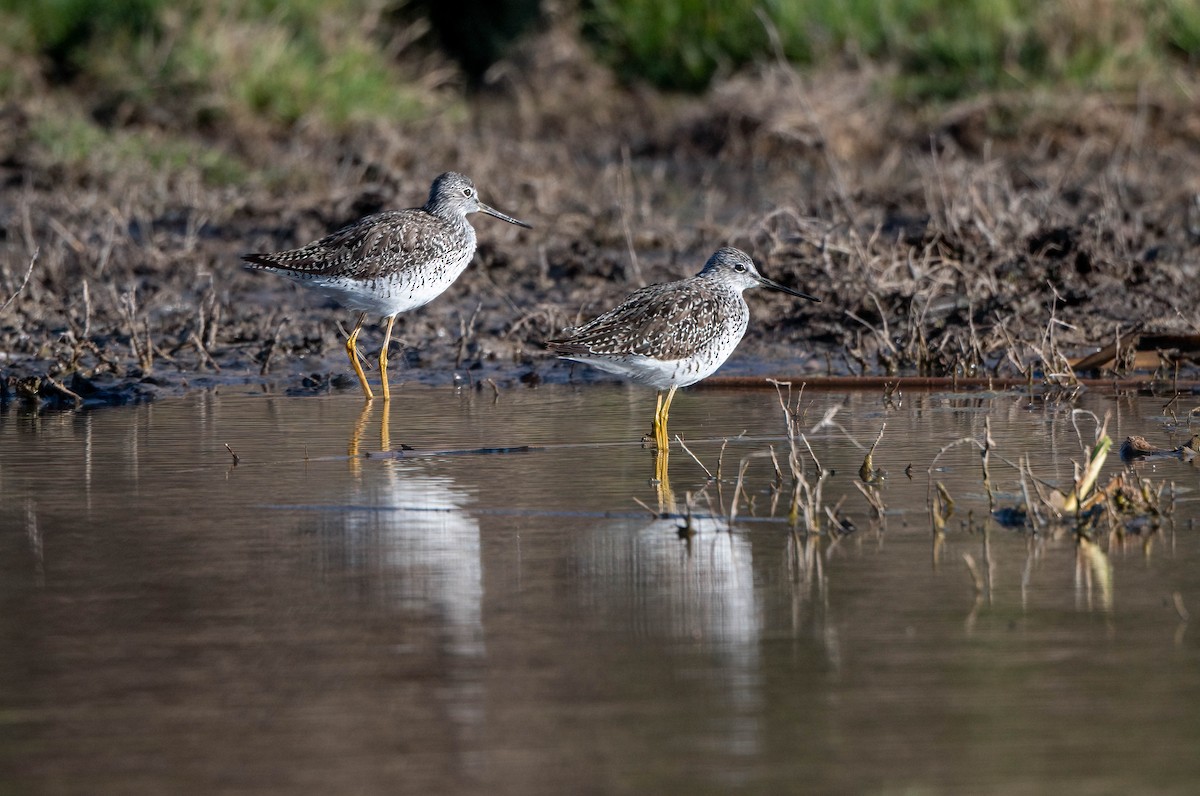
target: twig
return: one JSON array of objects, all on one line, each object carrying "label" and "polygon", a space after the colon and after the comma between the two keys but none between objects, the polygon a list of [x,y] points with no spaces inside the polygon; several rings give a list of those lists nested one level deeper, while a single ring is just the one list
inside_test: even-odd
[{"label": "twig", "polygon": [[455,368],[458,369],[466,357],[466,349],[469,343],[474,336],[477,319],[482,307],[482,303],[478,302],[469,319],[464,320],[460,314],[459,319],[460,334],[455,362]]},{"label": "twig", "polygon": [[783,479],[783,474],[775,451],[773,446],[768,446],[768,449],[774,470],[775,478],[775,487],[778,488],[782,485]]},{"label": "twig", "polygon": [[660,513],[651,508],[650,506],[636,496],[633,496],[632,499],[639,505],[647,511],[652,517],[657,518],[660,516]]},{"label": "twig", "polygon": [[964,562],[974,582],[975,591],[977,595],[981,595],[985,592],[984,582],[979,572],[974,559],[970,553],[964,552],[962,555]]},{"label": "twig", "polygon": [[1172,596],[1174,606],[1178,616],[1182,622],[1186,622],[1190,621],[1190,614],[1183,602],[1181,592],[1175,591]]},{"label": "twig", "polygon": [[713,474],[708,470],[694,453],[688,448],[679,435],[675,435],[675,438],[682,448],[697,464],[705,473],[710,480],[716,480]]},{"label": "twig", "polygon": [[237,466],[241,458],[234,452],[227,442],[224,446],[227,451],[229,452],[232,457],[233,461],[233,466]]},{"label": "twig", "polygon": [[283,327],[288,322],[289,318],[285,316],[279,322],[276,327],[273,337],[265,346],[265,350],[263,353],[263,361],[260,370],[260,376],[266,376],[269,372],[271,360],[275,351],[279,344]]},{"label": "twig", "polygon": [[28,266],[22,281],[11,296],[0,307],[0,314],[2,314],[26,286],[30,280],[31,274],[40,252],[40,247],[35,247]]},{"label": "twig", "polygon": [[199,335],[193,330],[190,334],[190,340],[201,355],[203,360],[207,362],[217,373],[221,372],[221,368],[211,355],[205,346],[203,341]]},{"label": "twig", "polygon": [[68,388],[60,381],[48,375],[46,375],[44,380],[60,392],[73,399],[78,407],[83,401],[81,396]]},{"label": "twig", "polygon": [[743,488],[744,476],[749,464],[749,456],[743,458],[740,464],[739,471],[735,486],[735,490],[732,497],[728,513],[728,522],[731,526],[736,519],[737,513],[738,500]]},{"label": "twig", "polygon": [[82,283],[82,299],[84,307],[84,320],[81,337],[86,340],[90,335],[90,324],[92,311],[89,284],[85,278]]},{"label": "twig", "polygon": [[144,346],[138,335],[138,326],[136,316],[136,299],[135,288],[120,295],[119,303],[130,329],[130,342],[135,356],[144,374],[152,373],[155,349],[150,334],[148,314],[144,319],[145,323],[146,340]]}]

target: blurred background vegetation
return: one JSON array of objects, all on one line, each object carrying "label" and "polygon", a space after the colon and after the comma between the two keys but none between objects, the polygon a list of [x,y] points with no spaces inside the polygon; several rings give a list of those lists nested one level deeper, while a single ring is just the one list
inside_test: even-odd
[{"label": "blurred background vegetation", "polygon": [[569,27],[620,80],[669,92],[698,92],[741,69],[784,60],[805,69],[879,67],[885,89],[899,103],[950,101],[981,92],[1064,86],[1102,91],[1127,90],[1151,84],[1175,91],[1200,60],[1200,0],[577,0],[56,0],[0,0],[0,103],[36,103],[35,142],[48,157],[65,161],[106,151],[115,167],[134,152],[166,166],[177,160],[199,162],[208,180],[237,181],[236,161],[164,135],[162,130],[204,135],[234,126],[281,136],[300,126],[336,132],[364,123],[405,123],[436,113],[460,113],[464,96],[488,85],[488,70],[521,40],[550,24]]},{"label": "blurred background vegetation", "polygon": [[1194,66],[1200,51],[1200,3],[1192,0],[675,0],[659,3],[640,0],[590,0],[585,16],[587,33],[605,59],[627,79],[644,79],[665,88],[697,90],[705,87],[714,76],[775,55],[800,65],[871,61],[894,65],[899,73],[894,89],[908,99],[953,98],[972,92],[1065,81],[1097,88],[1127,88],[1138,81],[1165,75],[1178,66]]}]

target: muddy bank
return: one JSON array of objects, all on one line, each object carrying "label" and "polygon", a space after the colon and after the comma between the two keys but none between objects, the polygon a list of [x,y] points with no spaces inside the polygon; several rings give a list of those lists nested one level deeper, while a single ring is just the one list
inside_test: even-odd
[{"label": "muddy bank", "polygon": [[[1062,384],[1076,374],[1072,364],[1109,346],[1111,356],[1091,359],[1079,376],[1196,375],[1200,283],[1195,248],[1200,236],[1200,111],[1183,99],[1115,96],[997,96],[940,108],[900,106],[879,92],[879,76],[860,71],[809,75],[767,69],[726,81],[702,97],[685,98],[620,87],[574,43],[549,37],[533,42],[459,115],[449,114],[403,130],[374,128],[330,139],[302,129],[278,136],[239,128],[197,134],[208,148],[237,155],[250,171],[234,184],[212,185],[197,168],[158,169],[91,161],[61,163],[37,141],[40,106],[0,110],[0,303],[12,300],[0,313],[0,401],[66,405],[134,401],[233,383],[295,393],[357,388],[341,344],[352,314],[279,278],[242,271],[239,254],[298,246],[373,211],[421,204],[436,173],[455,168],[472,176],[488,204],[535,224],[531,232],[473,215],[480,242],[476,262],[450,291],[396,323],[394,380],[511,384],[608,377],[553,360],[542,341],[617,301],[641,284],[690,276],[722,244],[745,247],[770,277],[822,297],[821,305],[753,292],[751,331],[723,373],[1001,377]],[[360,338],[364,351],[377,351],[383,332],[373,325]]]}]

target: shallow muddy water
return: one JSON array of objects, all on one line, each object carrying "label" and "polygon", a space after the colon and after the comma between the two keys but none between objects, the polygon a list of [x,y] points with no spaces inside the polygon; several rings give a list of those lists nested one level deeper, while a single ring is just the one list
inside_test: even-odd
[{"label": "shallow muddy water", "polygon": [[[977,452],[962,444],[941,455],[935,475],[956,499],[944,545],[935,549],[927,507],[927,469],[941,448],[964,436],[982,439],[987,418],[1001,457],[1029,456],[1037,476],[1062,485],[1083,456],[1070,409],[1113,413],[1108,430],[1116,442],[1133,433],[1170,448],[1196,431],[1174,427],[1161,399],[1088,395],[1074,405],[1046,405],[1019,394],[908,394],[890,408],[879,393],[806,393],[801,400],[806,430],[836,406],[835,422],[807,435],[822,464],[836,471],[823,493],[858,529],[838,540],[796,537],[772,512],[770,457],[750,457],[743,488],[752,498],[731,527],[704,519],[689,542],[678,534],[679,520],[654,518],[635,499],[657,508],[653,455],[639,444],[654,405],[649,390],[593,384],[500,391],[403,386],[386,411],[380,402],[365,410],[357,393],[298,398],[226,393],[75,414],[0,414],[0,793],[346,793],[1193,792],[1200,773],[1200,629],[1187,619],[1200,611],[1200,469],[1174,459],[1139,463],[1136,473],[1175,492],[1173,515],[1157,529],[1099,542],[1112,563],[1110,584],[1081,564],[1070,535],[1034,535],[989,523]],[[720,495],[688,453],[673,449],[668,472],[676,501],[704,513],[728,504],[742,457],[787,448],[778,398],[769,390],[694,390],[677,396],[670,425],[707,468],[723,467]],[[872,463],[884,469],[885,524],[874,523],[854,483],[866,447],[887,423]],[[1017,506],[1021,487],[1013,469],[992,461],[1000,504]],[[978,597],[964,553],[991,579]],[[1101,480],[1123,467],[1114,449]],[[1076,415],[1083,437],[1092,439],[1092,421]]]}]

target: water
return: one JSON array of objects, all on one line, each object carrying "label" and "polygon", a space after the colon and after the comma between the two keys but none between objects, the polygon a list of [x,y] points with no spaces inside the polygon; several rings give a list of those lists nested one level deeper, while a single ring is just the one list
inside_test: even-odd
[{"label": "water", "polygon": [[[649,426],[653,394],[619,386],[463,391],[406,386],[387,412],[350,394],[318,398],[204,394],[134,408],[0,418],[0,793],[360,792],[368,793],[1193,792],[1200,775],[1200,634],[1183,617],[1200,610],[1199,470],[1176,460],[1141,463],[1137,475],[1175,487],[1174,514],[1158,531],[1101,541],[1113,568],[1111,589],[1091,577],[1069,534],[1037,536],[989,525],[977,451],[960,444],[941,455],[935,475],[956,500],[944,546],[935,549],[927,508],[928,468],[940,449],[962,437],[981,439],[988,418],[1000,457],[1029,456],[1038,477],[1065,483],[1094,425],[1072,407],[1111,414],[1110,435],[1139,434],[1166,448],[1187,438],[1158,400],[1092,394],[1076,405],[1045,406],[1020,395],[909,395],[889,409],[879,393],[804,395],[806,429],[837,406],[836,423],[808,436],[823,465],[836,471],[824,492],[858,528],[839,541],[794,536],[770,514],[772,470],[767,457],[750,458],[744,486],[755,502],[728,533],[704,522],[691,541],[635,503],[657,504],[652,455],[636,442]],[[727,484],[693,499],[699,510],[728,504],[741,458],[787,445],[774,392],[703,390],[679,395],[670,424],[710,471],[721,461]],[[854,482],[866,447],[887,423],[873,463],[884,470],[885,525],[874,522]],[[669,463],[678,502],[706,486],[702,468],[677,448]],[[1020,502],[1016,473],[992,460],[1001,504]],[[978,595],[963,554],[970,556],[992,587]],[[1114,452],[1101,481],[1122,467]]]}]

